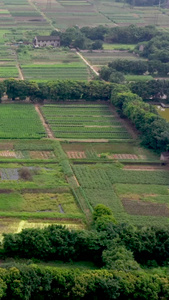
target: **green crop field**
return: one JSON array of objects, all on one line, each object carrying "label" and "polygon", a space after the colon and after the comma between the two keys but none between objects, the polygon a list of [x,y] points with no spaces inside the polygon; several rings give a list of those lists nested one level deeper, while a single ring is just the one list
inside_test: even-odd
[{"label": "green crop field", "polygon": [[146,81],[153,80],[153,77],[150,75],[125,75],[126,82],[127,81],[129,82],[134,81]]},{"label": "green crop field", "polygon": [[127,131],[118,121],[114,115],[113,115],[108,106],[104,105],[43,105],[42,109],[45,119],[49,125],[55,136],[55,137],[71,139],[71,138],[80,139],[129,139],[130,137]]},{"label": "green crop field", "polygon": [[61,48],[57,48],[55,49],[47,47],[48,48],[44,48],[34,49],[32,48],[26,51],[27,52],[23,51],[18,53],[18,59],[21,64],[30,63],[30,64],[41,63],[45,64],[48,63],[53,63],[57,64],[66,63],[81,63],[81,61],[79,57],[76,53],[69,50],[65,50]]},{"label": "green crop field", "polygon": [[164,170],[149,171],[145,170],[144,171],[126,170],[121,167],[114,165],[94,164],[96,165],[73,165],[73,170],[82,189],[91,206],[95,206],[99,203],[103,203],[111,208],[117,220],[126,222],[127,221],[136,224],[154,224],[167,224],[169,215],[169,207],[167,199],[169,194],[167,186],[169,178],[169,172]]},{"label": "green crop field", "polygon": [[35,110],[33,105],[12,104],[8,105],[9,104],[3,104],[2,106],[1,104],[0,115],[0,137],[1,139],[6,138],[11,138],[15,139],[24,138],[22,139],[29,138],[36,138],[38,139],[46,136],[45,131],[38,116],[36,111]]},{"label": "green crop field", "polygon": [[23,65],[21,66],[24,76],[25,79],[37,79],[41,80],[46,79],[44,80],[63,79],[86,80],[90,77],[89,72],[86,66],[82,63],[62,63],[64,64],[48,65],[39,64],[35,65]]},{"label": "green crop field", "polygon": [[17,66],[12,65],[4,64],[0,66],[0,78],[17,78],[19,77],[18,70],[16,67]]},{"label": "green crop field", "polygon": [[103,49],[106,50],[135,50],[133,49],[137,46],[134,44],[115,44],[103,43]]},{"label": "green crop field", "polygon": [[105,65],[114,60],[119,59],[136,60],[141,59],[141,58],[131,53],[120,51],[115,52],[111,51],[109,51],[103,50],[105,51],[95,52],[88,52],[82,53],[83,55],[92,65],[101,66]]},{"label": "green crop field", "polygon": [[[8,231],[14,232],[22,230],[19,226],[24,225],[23,228],[28,227],[35,227],[36,222],[38,227],[45,226],[45,218],[48,221],[46,225],[49,225],[54,222],[59,224],[59,219],[62,219],[62,223],[69,224],[70,222],[70,227],[76,225],[83,220],[83,215],[72,193],[69,185],[66,181],[62,168],[57,164],[50,164],[50,168],[46,163],[33,165],[33,163],[11,163],[6,163],[0,164],[0,181],[1,185],[0,192],[0,219],[2,218],[8,222],[4,224],[0,233]],[[30,221],[23,221],[24,224],[20,224],[20,220],[25,219],[29,219]],[[30,175],[25,178],[23,171]],[[0,146],[2,146],[1,142]],[[33,224],[26,224],[31,223]]]}]

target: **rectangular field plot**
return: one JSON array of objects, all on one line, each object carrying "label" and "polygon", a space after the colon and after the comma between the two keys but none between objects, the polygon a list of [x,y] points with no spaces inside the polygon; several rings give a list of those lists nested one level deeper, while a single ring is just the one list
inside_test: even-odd
[{"label": "rectangular field plot", "polygon": [[[109,159],[119,160],[123,162],[134,161],[138,162],[139,161],[144,162],[142,161],[149,162],[159,162],[159,155],[158,155],[153,152],[148,150],[141,147],[137,147],[134,142],[135,141],[130,141],[130,142],[127,140],[123,142],[122,141],[118,142],[113,141],[108,143],[85,143],[72,142],[66,143],[62,142],[61,144],[63,149],[67,155],[69,159],[101,160],[105,160]],[[137,166],[134,167],[137,168]]]},{"label": "rectangular field plot", "polygon": [[11,164],[4,164],[0,165],[0,181],[1,185],[0,192],[0,216],[13,217],[44,218],[55,219],[59,218],[68,219],[83,219],[83,214],[77,204],[63,173],[62,168],[57,164],[49,164],[51,165],[39,164],[34,166],[29,164],[18,164],[15,163]]},{"label": "rectangular field plot", "polygon": [[59,193],[26,193],[12,192],[7,194],[0,193],[0,211],[26,212],[47,213],[54,212],[63,214],[76,214],[80,213],[80,212],[76,204],[72,194],[67,192],[68,193],[57,194]]},{"label": "rectangular field plot", "polygon": [[122,169],[115,165],[99,164],[93,165],[73,165],[73,170],[80,186],[83,190],[86,198],[92,207],[94,207],[100,203],[107,205],[112,209],[115,217],[118,221],[124,222],[128,221],[138,225],[145,224],[167,224],[169,215],[169,191],[168,187],[169,177],[169,171],[165,169],[158,170],[133,170],[128,170]]},{"label": "rectangular field plot", "polygon": [[38,115],[36,111],[35,110],[33,105],[15,104],[2,104],[0,110],[0,137],[1,139],[5,138],[20,139],[18,138],[25,139],[29,139],[34,138],[39,139],[46,136],[45,130],[42,125]]},{"label": "rectangular field plot", "polygon": [[68,185],[65,179],[65,177],[61,167],[57,163],[48,165],[44,163],[43,164],[39,163],[34,165],[30,163],[25,164],[17,163],[7,164],[9,163],[2,163],[0,166],[0,175],[1,189],[17,189],[15,190],[28,189],[56,189],[60,187],[65,191],[65,187],[67,189]]},{"label": "rectangular field plot", "polygon": [[92,51],[94,52],[82,52],[83,56],[93,65],[101,66],[106,64],[114,60],[119,59],[136,60],[140,59],[139,57],[131,53],[120,51],[112,52],[114,51],[104,51],[96,52]]},{"label": "rectangular field plot", "polygon": [[25,79],[49,80],[56,79],[71,79],[82,80],[86,80],[90,77],[88,69],[83,63],[63,63],[65,64],[47,65],[42,65],[44,64],[36,65],[23,65],[21,66],[23,73]]},{"label": "rectangular field plot", "polygon": [[0,67],[0,78],[5,78],[3,79],[10,78],[19,78],[19,75],[17,67],[13,65],[3,64]]},{"label": "rectangular field plot", "polygon": [[127,131],[120,123],[112,113],[107,105],[83,105],[45,105],[41,108],[44,115],[46,121],[49,125],[54,134],[56,138],[71,139],[71,138],[78,139],[129,139],[130,137]]},{"label": "rectangular field plot", "polygon": [[[75,52],[68,50],[64,50],[60,48],[54,48],[56,49],[51,48],[51,50],[48,46],[48,48],[43,47],[45,48],[40,48],[36,49],[32,48],[28,50],[27,50],[26,54],[23,52],[18,53],[18,57],[19,61],[21,64],[30,63],[44,63],[42,64],[48,63],[46,64],[50,63],[59,64],[64,63],[68,64],[69,63],[81,63],[81,59],[79,57]],[[46,34],[47,35],[50,33]]]}]

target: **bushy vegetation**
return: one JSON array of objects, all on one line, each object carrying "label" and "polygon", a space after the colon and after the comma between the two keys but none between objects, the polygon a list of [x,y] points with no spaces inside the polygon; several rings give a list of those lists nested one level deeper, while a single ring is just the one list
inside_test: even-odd
[{"label": "bushy vegetation", "polygon": [[17,98],[23,100],[29,97],[31,101],[36,102],[43,102],[45,98],[53,101],[74,100],[78,100],[83,99],[89,101],[103,100],[106,101],[110,99],[111,93],[111,85],[102,81],[96,81],[84,82],[80,81],[68,80],[49,81],[45,83],[38,83],[31,81],[23,81],[21,80],[17,81],[13,79],[8,80],[4,81],[5,89],[9,99],[15,100]]},{"label": "bushy vegetation", "polygon": [[125,116],[131,121],[142,134],[143,143],[149,147],[157,151],[167,151],[169,143],[169,134],[168,136],[169,128],[169,124],[158,114],[156,110],[153,106],[143,102],[141,98],[134,94],[129,90],[127,86],[115,85],[112,94],[112,102],[123,114]]}]

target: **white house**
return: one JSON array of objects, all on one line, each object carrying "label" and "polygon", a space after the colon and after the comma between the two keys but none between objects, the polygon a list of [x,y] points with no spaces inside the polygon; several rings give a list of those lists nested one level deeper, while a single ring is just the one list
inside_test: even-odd
[{"label": "white house", "polygon": [[33,41],[33,45],[35,48],[40,47],[52,46],[55,47],[60,47],[60,37],[58,36],[36,36]]}]

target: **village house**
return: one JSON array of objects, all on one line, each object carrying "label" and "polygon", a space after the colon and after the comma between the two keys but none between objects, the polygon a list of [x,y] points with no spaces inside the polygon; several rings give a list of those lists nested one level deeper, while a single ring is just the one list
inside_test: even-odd
[{"label": "village house", "polygon": [[162,163],[169,163],[169,151],[165,152],[162,152],[161,155],[160,160],[164,162]]},{"label": "village house", "polygon": [[40,47],[52,46],[55,47],[60,47],[60,37],[58,36],[36,36],[33,41],[33,45],[35,48]]}]

